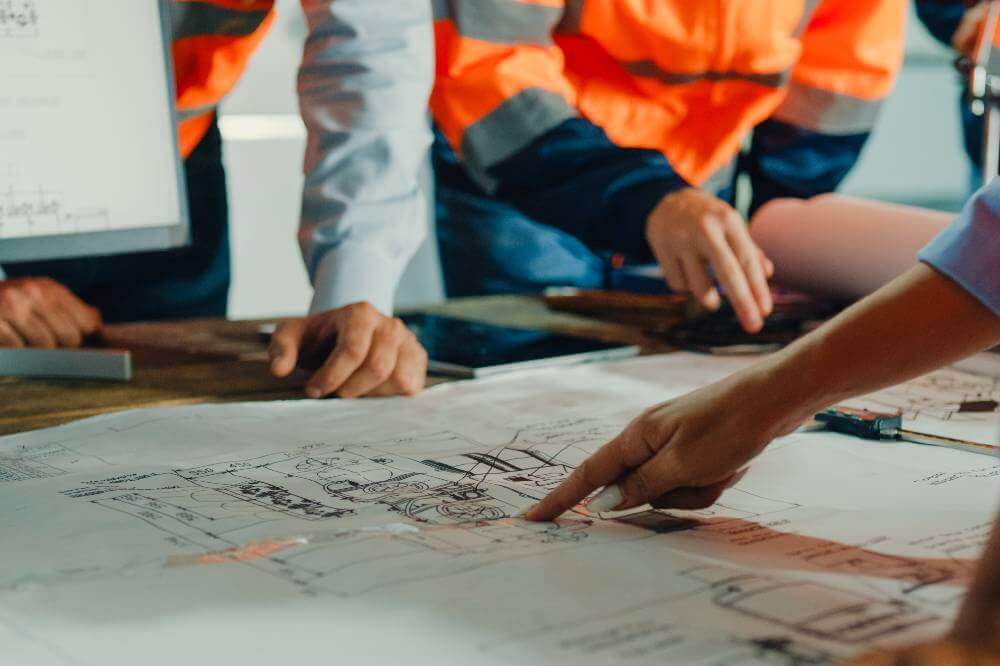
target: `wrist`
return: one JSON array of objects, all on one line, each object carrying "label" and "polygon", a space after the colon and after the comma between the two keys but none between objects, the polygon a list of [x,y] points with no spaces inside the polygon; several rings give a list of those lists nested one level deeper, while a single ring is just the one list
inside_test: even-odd
[{"label": "wrist", "polygon": [[680,204],[684,197],[689,195],[695,188],[685,185],[663,194],[652,207],[645,219],[645,240],[651,246],[656,246],[659,238],[669,222],[677,217]]},{"label": "wrist", "polygon": [[824,362],[821,349],[808,345],[789,347],[768,357],[748,370],[758,391],[766,397],[761,418],[774,425],[773,437],[789,433],[810,419],[818,412],[836,402],[841,398],[824,379]]}]

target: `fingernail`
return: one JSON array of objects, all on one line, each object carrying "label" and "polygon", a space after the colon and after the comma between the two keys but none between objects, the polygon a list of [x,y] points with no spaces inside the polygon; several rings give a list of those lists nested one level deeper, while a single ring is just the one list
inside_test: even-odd
[{"label": "fingernail", "polygon": [[538,505],[536,504],[530,504],[519,511],[512,516],[515,518],[523,518],[532,510]]},{"label": "fingernail", "polygon": [[322,397],[322,392],[319,388],[313,387],[306,387],[306,394],[308,398],[314,399],[318,399]]},{"label": "fingernail", "polygon": [[587,502],[586,507],[590,512],[599,513],[611,510],[620,505],[623,499],[621,491],[617,485],[612,485],[606,487],[589,501]]}]

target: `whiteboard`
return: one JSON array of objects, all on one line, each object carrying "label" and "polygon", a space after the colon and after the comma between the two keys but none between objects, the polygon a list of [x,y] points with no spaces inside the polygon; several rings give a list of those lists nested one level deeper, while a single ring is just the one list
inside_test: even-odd
[{"label": "whiteboard", "polygon": [[0,0],[0,262],[109,254],[180,246],[188,240],[186,196],[177,139],[174,85],[170,50],[168,5],[160,0]]}]

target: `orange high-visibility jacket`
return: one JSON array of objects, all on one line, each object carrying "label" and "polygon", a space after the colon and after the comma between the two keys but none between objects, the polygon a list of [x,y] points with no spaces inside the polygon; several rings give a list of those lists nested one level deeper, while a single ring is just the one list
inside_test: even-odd
[{"label": "orange high-visibility jacket", "polygon": [[173,38],[173,50],[178,108],[180,119],[179,138],[182,155],[186,157],[193,151],[210,126],[216,107],[238,82],[252,54],[266,33],[274,18],[274,0],[173,0],[171,7]]},{"label": "orange high-visibility jacket", "polygon": [[890,92],[903,58],[906,0],[441,0],[436,4],[437,80],[431,103],[435,119],[471,173],[485,176],[488,169],[511,156],[569,118],[581,116],[604,129],[610,139],[620,146],[660,150],[684,180],[698,186],[730,168],[744,139],[759,123],[772,118],[812,131],[840,136],[870,131],[880,105]]}]

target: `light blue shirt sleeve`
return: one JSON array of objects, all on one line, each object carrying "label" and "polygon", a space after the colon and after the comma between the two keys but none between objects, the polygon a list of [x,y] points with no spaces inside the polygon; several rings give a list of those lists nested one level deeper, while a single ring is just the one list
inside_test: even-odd
[{"label": "light blue shirt sleeve", "polygon": [[953,280],[978,299],[1000,317],[1000,178],[996,178],[972,197],[956,220],[936,237],[918,255],[919,259]]},{"label": "light blue shirt sleeve", "polygon": [[394,295],[403,271],[426,235],[428,206],[418,182],[431,140],[426,110],[434,76],[432,4],[427,0],[300,0],[309,26],[298,83],[301,113],[309,134],[304,165],[305,177],[299,242],[315,291],[310,311],[317,312],[360,301],[368,301],[385,314],[391,313]]}]

